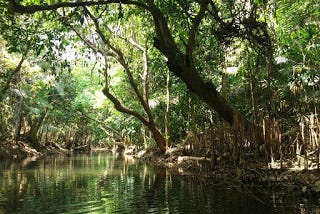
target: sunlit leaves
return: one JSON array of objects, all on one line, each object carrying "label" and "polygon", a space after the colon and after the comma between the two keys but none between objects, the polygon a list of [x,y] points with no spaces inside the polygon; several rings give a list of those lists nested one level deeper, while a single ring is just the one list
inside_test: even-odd
[{"label": "sunlit leaves", "polygon": [[[304,104],[304,111],[311,111],[309,105],[319,102],[314,94],[319,93],[314,90],[319,81],[319,59],[320,53],[319,4],[317,0],[301,1],[284,0],[274,1],[259,0],[247,1],[238,1],[224,0],[210,1],[195,35],[194,47],[188,47],[188,41],[195,18],[200,9],[200,1],[184,0],[153,1],[164,15],[173,38],[177,46],[186,59],[191,57],[197,71],[206,81],[216,83],[218,92],[227,84],[230,95],[226,97],[247,115],[252,114],[252,99],[258,102],[260,113],[269,110],[271,105],[281,116],[293,113],[298,104]],[[14,16],[4,9],[0,10],[3,15],[1,26],[11,52],[22,52],[26,49],[30,49],[34,58],[30,59],[41,67],[41,72],[51,74],[54,79],[45,86],[42,81],[31,79],[32,87],[29,91],[39,93],[32,98],[39,96],[51,103],[57,103],[57,108],[62,108],[65,101],[69,104],[66,111],[69,116],[75,112],[96,115],[94,111],[101,106],[108,108],[106,115],[110,116],[110,122],[125,123],[130,125],[112,124],[120,128],[126,129],[130,133],[137,133],[141,125],[130,117],[117,119],[119,115],[112,108],[111,104],[103,101],[98,105],[96,100],[102,100],[96,92],[103,87],[106,72],[109,89],[124,105],[142,114],[144,110],[139,103],[132,88],[126,71],[130,70],[139,90],[143,90],[143,72],[145,68],[143,54],[148,52],[149,86],[149,100],[154,104],[152,109],[157,121],[163,127],[162,119],[164,111],[167,67],[166,60],[153,46],[154,24],[150,13],[132,5],[112,4],[83,7],[61,8],[54,11],[38,12],[28,16]],[[189,103],[189,95],[186,88],[176,78],[172,78],[171,89],[172,104],[173,128],[179,129],[178,125],[183,124],[181,131],[190,126],[187,121],[184,125],[184,119],[178,116],[188,117]],[[57,1],[25,0],[23,5],[40,4],[51,4]],[[224,78],[229,68],[236,68],[238,74]],[[198,118],[206,114],[198,111]],[[273,62],[272,57],[283,60]],[[75,66],[79,66],[79,70],[71,70]],[[72,72],[69,77],[66,71]],[[201,109],[201,103],[196,104]],[[86,61],[79,60],[87,57]],[[125,71],[123,64],[127,66]]]}]

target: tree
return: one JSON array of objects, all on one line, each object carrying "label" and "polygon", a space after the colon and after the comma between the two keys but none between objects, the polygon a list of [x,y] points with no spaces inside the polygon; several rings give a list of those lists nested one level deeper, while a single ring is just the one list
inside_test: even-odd
[{"label": "tree", "polygon": [[[83,32],[80,32],[75,26],[70,24],[70,20],[64,19],[64,24],[68,26],[75,31],[79,38],[93,50],[99,52],[104,58],[103,70],[105,79],[105,85],[103,92],[108,99],[111,100],[117,110],[123,113],[133,116],[140,121],[150,130],[157,145],[161,151],[166,151],[166,141],[165,139],[157,127],[148,102],[149,98],[148,79],[147,79],[149,70],[148,63],[148,58],[147,47],[144,47],[135,41],[133,37],[138,38],[134,35],[132,36],[128,35],[126,39],[122,37],[127,33],[117,33],[112,30],[113,26],[109,26],[106,20],[101,21],[98,17],[100,10],[96,16],[88,8],[84,7],[83,10],[84,17],[82,18],[87,20],[88,24],[87,25],[90,29],[90,21],[92,22],[93,28],[96,33],[96,38],[101,42],[102,47],[96,46],[100,43],[98,41],[94,44],[83,36]],[[145,115],[126,106],[117,98],[111,90],[109,66],[114,66],[117,62],[122,68],[125,74],[129,84],[140,105],[141,105]],[[137,81],[135,80],[132,67],[130,64],[133,64],[136,60],[133,56],[128,56],[125,51],[120,49],[121,45],[125,47],[132,53],[138,56],[140,55],[135,50],[132,50],[132,46],[142,52],[143,72],[142,77],[142,87],[143,93],[139,90]],[[123,40],[127,43],[124,44],[119,41],[114,41],[118,39]],[[119,28],[118,31],[124,31],[127,29]],[[106,26],[105,29],[100,28],[102,25]],[[111,60],[116,60],[113,64]],[[101,14],[99,15],[103,17],[107,18]],[[131,106],[134,100],[131,100]],[[130,18],[134,19],[134,15]],[[132,34],[131,32],[126,34]]]},{"label": "tree", "polygon": [[278,84],[283,86],[278,92],[281,96],[278,101],[282,107],[283,116],[290,117],[296,121],[299,120],[297,116],[316,111],[319,104],[319,83],[320,79],[319,72],[319,60],[320,52],[318,46],[320,41],[319,34],[319,26],[320,22],[319,9],[319,1],[297,1],[293,3],[285,0],[277,7],[277,24],[280,26],[276,29],[277,37],[277,54],[276,58],[278,62],[279,71],[277,80]]},{"label": "tree", "polygon": [[[249,41],[251,45],[265,53],[266,57],[265,60],[269,63],[269,73],[272,69],[272,64],[273,44],[265,22],[261,21],[261,11],[264,6],[262,3],[253,1],[249,4],[228,1],[221,5],[208,0],[194,1],[169,1],[169,2],[149,0],[145,2],[135,1],[118,1],[114,0],[100,1],[68,2],[39,4],[29,1],[24,3],[11,0],[10,3],[12,12],[33,14],[39,11],[58,11],[62,8],[67,8],[90,7],[96,8],[115,3],[119,3],[119,8],[123,5],[133,5],[149,13],[152,17],[155,31],[154,45],[167,59],[167,65],[170,71],[177,76],[186,84],[188,88],[206,103],[213,109],[218,112],[221,117],[231,125],[237,126],[234,121],[240,121],[245,130],[249,131],[256,128],[252,123],[231,106],[219,92],[211,81],[206,81],[200,66],[201,56],[197,53],[204,50],[200,42],[209,36],[213,36],[218,43],[232,44],[234,38],[236,38]],[[209,25],[213,26],[210,35],[204,35],[201,31]],[[103,90],[111,99],[115,99],[108,94],[108,90]],[[118,56],[121,61],[121,54]],[[122,13],[120,9],[119,17]],[[178,8],[173,11],[172,8]]]}]

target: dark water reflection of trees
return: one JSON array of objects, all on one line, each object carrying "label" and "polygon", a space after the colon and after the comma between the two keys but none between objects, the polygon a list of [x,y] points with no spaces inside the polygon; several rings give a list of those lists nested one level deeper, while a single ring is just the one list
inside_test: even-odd
[{"label": "dark water reflection of trees", "polygon": [[320,210],[307,203],[300,205],[298,201],[286,199],[291,197],[283,196],[283,205],[272,209],[271,195],[263,204],[248,195],[236,191],[231,188],[216,187],[192,178],[184,179],[169,173],[164,169],[157,168],[136,162],[132,158],[103,153],[92,153],[90,154],[76,154],[69,156],[64,155],[48,157],[35,161],[27,161],[23,163],[0,163],[0,213],[275,213],[304,213],[309,211],[315,213]]}]

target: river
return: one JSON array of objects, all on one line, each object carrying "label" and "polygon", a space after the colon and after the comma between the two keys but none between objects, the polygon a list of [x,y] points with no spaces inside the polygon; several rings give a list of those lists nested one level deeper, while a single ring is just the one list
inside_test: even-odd
[{"label": "river", "polygon": [[258,213],[320,213],[319,207],[305,200],[300,200],[293,197],[284,195],[275,197],[272,193],[259,197],[258,191],[255,196],[238,191],[233,188],[209,185],[191,177],[186,178],[171,174],[165,169],[155,167],[137,161],[131,158],[104,152],[95,152],[88,154],[59,155],[47,156],[37,160],[31,160],[20,163],[12,163],[6,162],[0,163],[0,214],[5,213],[125,213]]}]

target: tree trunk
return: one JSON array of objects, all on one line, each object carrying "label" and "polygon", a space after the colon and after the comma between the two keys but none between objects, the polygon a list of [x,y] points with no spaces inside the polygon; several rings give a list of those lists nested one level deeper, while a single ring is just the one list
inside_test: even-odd
[{"label": "tree trunk", "polygon": [[167,76],[166,89],[166,103],[165,120],[165,135],[167,147],[170,143],[170,138],[169,140],[170,132],[169,126],[170,104],[170,72],[167,72]]},{"label": "tree trunk", "polygon": [[254,76],[252,72],[252,70],[250,70],[249,79],[250,89],[251,101],[253,113],[253,122],[255,123],[257,120],[256,103],[255,85],[255,81]]},{"label": "tree trunk", "polygon": [[157,147],[161,150],[159,151],[165,152],[166,150],[166,140],[165,138],[161,133],[156,127],[155,125],[150,125],[149,128],[157,145]]},{"label": "tree trunk", "polygon": [[19,97],[19,102],[18,100],[17,105],[15,111],[15,117],[16,127],[14,133],[14,139],[15,141],[19,140],[20,134],[22,127],[22,108],[23,104],[24,100],[23,102],[23,97],[21,97],[23,96]]},{"label": "tree trunk", "polygon": [[[200,22],[195,22],[200,20],[203,15],[200,10],[194,23],[190,32],[188,45],[187,49],[189,53],[183,54],[178,47],[173,38],[165,18],[161,12],[152,1],[147,1],[150,7],[150,11],[154,19],[156,36],[154,39],[154,46],[167,57],[167,65],[170,71],[181,79],[186,85],[188,89],[194,93],[219,114],[221,118],[222,118],[237,130],[238,125],[241,124],[244,131],[253,135],[247,137],[252,139],[252,141],[257,138],[257,131],[258,133],[258,143],[263,142],[263,136],[262,127],[256,126],[231,106],[221,94],[217,90],[214,84],[206,81],[200,76],[199,72],[193,63],[192,50],[194,42],[195,33],[191,33],[196,31],[200,23]],[[201,5],[202,7],[206,7],[206,5]],[[234,121],[237,121],[235,125]]]},{"label": "tree trunk", "polygon": [[195,102],[193,97],[191,97],[189,101],[190,109],[191,128],[192,136],[193,134],[194,143],[193,147],[195,148],[199,148],[200,144],[200,142],[197,127],[197,117],[195,109]]},{"label": "tree trunk", "polygon": [[38,136],[38,131],[39,131],[42,124],[47,114],[47,112],[44,112],[40,117],[35,119],[36,120],[32,120],[31,117],[28,120],[28,122],[30,126],[30,130],[26,133],[24,134],[25,138],[25,139],[28,143],[30,145],[37,150],[41,148],[41,147]]},{"label": "tree trunk", "polygon": [[156,127],[155,123],[154,123],[153,119],[149,118],[150,121],[149,121],[143,117],[143,116],[136,112],[129,109],[121,104],[121,102],[109,92],[108,88],[105,87],[103,90],[104,95],[111,101],[113,102],[115,108],[119,111],[133,116],[142,122],[145,126],[149,128],[159,149],[163,152],[167,151],[166,150],[166,141],[162,134],[161,133]]},{"label": "tree trunk", "polygon": [[10,89],[10,85],[12,81],[16,74],[17,75],[19,73],[22,67],[22,65],[25,59],[27,53],[24,53],[24,54],[21,58],[17,66],[9,75],[9,76],[6,81],[5,85],[1,88],[0,93],[0,102],[2,102],[5,97],[6,92]]}]

